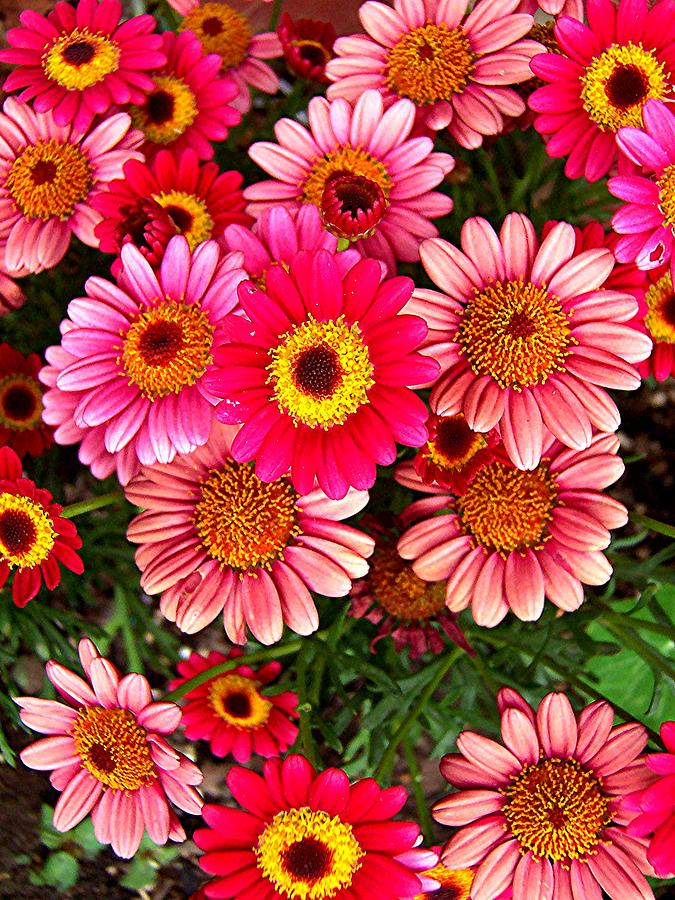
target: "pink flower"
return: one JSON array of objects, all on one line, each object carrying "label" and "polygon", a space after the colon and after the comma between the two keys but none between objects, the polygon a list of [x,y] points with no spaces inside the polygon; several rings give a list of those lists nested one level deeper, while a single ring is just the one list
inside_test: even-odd
[{"label": "pink flower", "polygon": [[356,245],[363,255],[381,259],[393,275],[397,258],[411,263],[419,259],[419,241],[439,233],[429,220],[450,213],[453,201],[446,195],[432,191],[453,168],[454,160],[449,154],[433,152],[433,141],[427,137],[409,138],[415,116],[415,108],[409,100],[397,101],[384,113],[383,98],[376,90],[365,91],[353,107],[343,98],[330,103],[322,97],[313,98],[308,106],[309,130],[292,119],[279,119],[274,128],[278,143],[255,142],[248,151],[251,158],[276,180],[263,181],[248,187],[243,194],[251,203],[248,208],[254,216],[270,205],[281,203],[293,211],[307,202],[321,208],[325,191],[334,175],[357,176],[367,182],[354,185],[348,197],[342,198],[343,211],[360,209],[366,215],[375,201],[382,206],[381,193],[386,201],[386,211],[376,225],[375,233]]},{"label": "pink flower", "polygon": [[43,407],[42,400],[43,390],[38,380],[42,364],[38,354],[32,353],[26,356],[6,343],[1,343],[0,348],[0,446],[10,446],[20,458],[28,453],[35,457],[39,456],[53,443],[52,430],[42,419]]},{"label": "pink flower", "polygon": [[52,659],[46,665],[47,677],[67,703],[32,697],[14,697],[21,709],[20,716],[25,725],[49,737],[36,741],[19,754],[25,766],[39,770],[53,770],[50,779],[53,787],[62,793],[54,811],[53,825],[59,832],[69,831],[91,812],[95,836],[100,843],[109,844],[118,856],[129,859],[137,852],[144,830],[156,844],[163,845],[169,840],[184,842],[186,835],[168,801],[190,814],[200,814],[202,799],[193,786],[202,782],[202,773],[189,759],[168,744],[164,737],[175,731],[181,720],[180,708],[174,704],[153,702],[148,681],[142,675],[131,673],[121,678],[114,665],[100,655],[92,642],[85,638],[80,641],[78,651],[87,682]]},{"label": "pink flower", "polygon": [[435,414],[445,416],[463,412],[471,429],[483,433],[498,426],[508,456],[521,469],[538,467],[543,445],[549,433],[574,450],[586,448],[591,442],[592,428],[614,432],[620,421],[616,406],[602,387],[630,390],[639,387],[639,374],[632,364],[648,357],[650,341],[623,323],[634,315],[638,306],[632,295],[603,288],[616,263],[609,249],[592,249],[577,253],[574,227],[564,222],[554,226],[540,244],[529,218],[514,212],[506,217],[498,237],[486,220],[472,217],[462,225],[461,250],[438,238],[422,243],[422,262],[433,281],[444,293],[418,289],[405,311],[420,315],[433,325],[423,350],[439,359],[443,374],[431,392],[430,405]]},{"label": "pink flower", "polygon": [[641,274],[646,275],[646,290],[638,302],[639,306],[636,316],[629,324],[641,332],[649,335],[653,342],[653,351],[648,359],[638,365],[638,369],[643,378],[652,376],[658,381],[665,381],[670,375],[675,376],[675,290],[673,286],[673,275],[669,266],[664,265]]},{"label": "pink flower", "polygon": [[548,84],[535,92],[529,99],[530,106],[538,115],[534,127],[543,134],[552,136],[547,141],[547,152],[552,157],[569,156],[564,171],[569,178],[583,177],[594,182],[608,173],[617,156],[617,131],[625,125],[642,126],[644,105],[650,98],[663,99],[672,97],[674,84],[671,73],[675,73],[675,49],[670,28],[675,12],[675,0],[660,0],[650,7],[648,0],[619,0],[618,8],[608,0],[587,0],[586,9],[589,25],[567,16],[559,18],[553,31],[562,53],[551,53],[535,56],[531,63],[532,71]]},{"label": "pink flower", "polygon": [[394,0],[394,10],[383,3],[370,0],[359,9],[360,20],[369,37],[358,35],[338,38],[333,49],[338,57],[327,64],[327,75],[336,83],[327,90],[331,100],[339,97],[354,101],[367,89],[375,88],[383,94],[387,106],[399,98],[406,98],[414,102],[420,124],[434,131],[446,128],[462,147],[475,148],[482,144],[483,136],[497,134],[503,130],[504,116],[518,116],[526,106],[510,85],[526,81],[531,77],[529,60],[543,48],[536,41],[522,40],[532,28],[532,16],[514,13],[519,0],[510,0],[497,4],[490,0],[478,0],[469,14],[467,2],[446,3],[435,0]]},{"label": "pink flower", "polygon": [[221,421],[244,422],[232,445],[232,455],[239,463],[256,459],[256,474],[264,481],[272,481],[289,472],[293,485],[301,494],[312,490],[315,477],[329,498],[344,498],[351,486],[363,491],[373,485],[376,475],[375,464],[390,465],[396,457],[395,441],[418,447],[427,439],[425,405],[408,386],[432,381],[438,370],[436,362],[414,352],[428,329],[419,317],[398,315],[414,288],[411,279],[399,277],[380,282],[381,266],[373,260],[361,260],[343,276],[333,256],[323,249],[315,252],[301,251],[290,261],[288,272],[279,265],[267,270],[265,293],[249,282],[238,290],[240,303],[248,318],[233,317],[229,330],[231,343],[216,349],[216,366],[207,380],[209,389],[224,400],[215,411]]},{"label": "pink flower", "polygon": [[9,275],[21,275],[53,267],[63,258],[73,234],[89,246],[99,246],[93,230],[102,217],[92,208],[92,201],[108,182],[122,175],[122,166],[127,159],[139,159],[143,157],[136,149],[141,142],[141,135],[130,129],[131,121],[127,114],[118,112],[87,133],[76,132],[70,124],[63,126],[56,124],[52,113],[37,114],[27,105],[8,97],[0,114],[0,245],[5,249],[4,266]]},{"label": "pink flower", "polygon": [[646,755],[646,766],[658,776],[652,785],[625,797],[622,806],[624,813],[639,813],[630,823],[628,831],[631,835],[644,836],[653,835],[650,841],[647,856],[658,877],[665,878],[675,877],[675,722],[669,721],[661,725],[660,733],[667,752]]},{"label": "pink flower", "polygon": [[458,829],[445,846],[440,859],[449,868],[477,867],[471,893],[472,900],[491,900],[511,886],[514,900],[528,900],[563,897],[573,900],[600,900],[602,890],[613,900],[653,900],[653,894],[643,874],[654,874],[645,857],[645,842],[630,836],[625,827],[632,817],[619,810],[622,796],[649,783],[649,772],[639,756],[647,741],[646,729],[636,721],[613,727],[614,711],[605,701],[596,701],[576,716],[565,694],[549,693],[535,712],[516,691],[503,687],[498,694],[503,745],[473,732],[462,732],[456,740],[460,753],[443,757],[440,772],[457,791],[436,803],[432,812],[437,821]]},{"label": "pink flower", "polygon": [[[155,273],[139,249],[128,243],[121,250],[122,269],[118,278],[119,286],[94,276],[86,282],[87,296],[72,301],[67,308],[70,318],[62,329],[62,349],[75,358],[57,374],[56,387],[58,391],[75,393],[78,401],[71,415],[77,428],[105,426],[105,449],[114,455],[131,445],[141,464],[171,461],[176,453],[185,453],[207,442],[213,416],[211,400],[203,385],[203,377],[212,362],[212,351],[224,337],[225,316],[236,306],[236,285],[245,278],[239,253],[224,256],[215,241],[205,241],[191,254],[186,238],[179,235],[170,240],[159,271]],[[58,428],[54,440],[62,439]]]},{"label": "pink flower", "polygon": [[311,897],[307,890],[309,874],[313,896],[344,900],[371,900],[375,897],[410,900],[421,891],[437,887],[437,882],[423,876],[421,871],[435,865],[438,856],[432,851],[415,849],[420,828],[413,822],[391,821],[407,800],[403,787],[380,788],[371,777],[351,785],[344,771],[333,768],[318,774],[304,757],[292,754],[283,761],[275,758],[264,763],[262,776],[236,765],[228,772],[227,785],[234,799],[244,809],[208,804],[201,811],[208,828],[198,829],[193,839],[205,853],[199,862],[203,870],[217,877],[204,887],[205,897],[239,898],[247,894],[262,898]]},{"label": "pink flower", "polygon": [[333,56],[333,48],[337,35],[332,23],[303,18],[293,20],[288,13],[284,11],[277,29],[287,67],[296,76],[323,84],[330,83],[326,73],[326,65]]},{"label": "pink flower", "polygon": [[21,307],[26,299],[25,295],[23,291],[12,277],[7,274],[3,260],[4,254],[0,249],[0,317]]},{"label": "pink flower", "polygon": [[201,159],[210,159],[214,156],[213,141],[222,141],[228,136],[229,128],[241,122],[241,113],[230,103],[237,95],[237,86],[231,78],[219,78],[220,58],[215,54],[204,55],[202,45],[191,32],[176,34],[166,30],[162,36],[167,61],[164,66],[153,72],[151,89],[141,104],[132,107],[130,111],[134,125],[143,132],[146,138],[144,149],[146,156],[151,156],[163,146],[176,152],[191,147]]},{"label": "pink flower", "polygon": [[523,471],[498,458],[480,469],[460,498],[437,495],[413,503],[402,515],[412,525],[397,542],[400,555],[414,561],[413,571],[428,582],[446,579],[446,606],[455,613],[471,605],[476,624],[493,628],[511,611],[522,621],[535,621],[542,615],[545,597],[567,613],[578,608],[584,600],[582,583],[597,585],[607,582],[613,570],[602,552],[610,543],[610,528],[622,527],[627,521],[626,507],[601,492],[621,475],[625,467],[616,454],[620,443],[614,435],[597,434],[587,450],[573,452],[551,438],[546,442],[541,463],[533,471]]},{"label": "pink flower", "polygon": [[156,23],[151,15],[136,16],[120,24],[121,4],[115,0],[79,0],[75,8],[67,2],[58,2],[46,17],[26,8],[20,15],[21,27],[8,30],[6,37],[11,48],[0,50],[0,61],[19,66],[5,80],[3,89],[7,92],[23,89],[18,99],[25,103],[33,99],[36,114],[53,111],[54,121],[60,126],[83,132],[89,127],[95,115],[105,114],[113,107],[142,102],[146,92],[152,89],[152,82],[146,71],[163,65],[167,61],[162,49],[162,37],[154,32]]},{"label": "pink flower", "polygon": [[296,492],[285,477],[263,483],[249,465],[237,463],[229,451],[236,429],[215,425],[207,445],[189,455],[181,455],[170,465],[147,466],[126,488],[127,499],[146,510],[129,524],[128,539],[141,545],[136,554],[136,563],[143,573],[141,585],[148,594],[162,593],[161,608],[164,615],[186,633],[197,633],[223,611],[225,629],[230,640],[240,644],[246,642],[245,624],[262,643],[271,644],[281,639],[284,622],[299,634],[309,634],[318,628],[318,615],[309,590],[331,597],[347,595],[353,578],[362,577],[367,570],[366,558],[372,553],[374,541],[360,531],[338,523],[363,509],[369,497],[365,491],[350,491],[341,502],[331,501],[312,485],[305,493]]},{"label": "pink flower", "polygon": [[[223,757],[231,753],[237,762],[247,763],[253,753],[267,758],[277,756],[289,749],[296,740],[298,729],[291,719],[298,716],[298,696],[291,691],[269,694],[263,688],[277,679],[282,670],[281,664],[275,661],[267,663],[258,670],[251,669],[242,658],[242,664],[216,675],[185,694],[186,702],[182,710],[182,721],[186,737],[191,741],[202,739],[208,741],[213,755]],[[189,659],[179,662],[177,668],[182,677],[170,681],[169,690],[173,690],[195,676],[207,672],[215,666],[243,655],[241,648],[234,648],[226,655],[212,650],[206,657],[192,652]]]},{"label": "pink flower", "polygon": [[612,228],[622,236],[617,242],[616,255],[621,262],[636,262],[641,269],[653,269],[671,259],[675,238],[675,116],[665,104],[657,101],[648,101],[643,110],[644,128],[623,127],[617,136],[617,143],[632,162],[642,167],[637,174],[621,175],[609,179],[608,188],[612,194],[626,202],[612,217]]},{"label": "pink flower", "polygon": [[520,0],[516,11],[533,15],[540,10],[548,15],[556,17],[561,16],[569,16],[583,22],[584,16],[584,4],[583,0]]}]

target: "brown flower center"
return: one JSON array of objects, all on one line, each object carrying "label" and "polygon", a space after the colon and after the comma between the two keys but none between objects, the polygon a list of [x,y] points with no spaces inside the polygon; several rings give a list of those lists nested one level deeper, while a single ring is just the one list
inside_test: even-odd
[{"label": "brown flower center", "polygon": [[145,730],[138,724],[133,714],[126,709],[106,709],[99,707],[82,708],[72,728],[72,733],[76,748],[84,766],[93,776],[108,787],[119,790],[134,791],[151,782],[156,776],[155,766],[152,760]]}]

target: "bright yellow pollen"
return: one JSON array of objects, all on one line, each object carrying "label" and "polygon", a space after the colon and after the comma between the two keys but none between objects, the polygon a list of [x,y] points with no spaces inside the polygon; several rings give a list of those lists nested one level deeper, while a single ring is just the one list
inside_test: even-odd
[{"label": "bright yellow pollen", "polygon": [[250,465],[227,460],[220,469],[211,471],[200,487],[200,499],[195,508],[194,522],[203,546],[212,558],[219,560],[222,564],[245,572],[257,568],[270,569],[273,562],[281,557],[285,548],[301,531],[297,523],[299,509],[296,504],[299,496],[283,478],[268,484],[260,480]]},{"label": "bright yellow pollen", "polygon": [[593,59],[581,79],[582,85],[581,98],[588,114],[601,130],[617,131],[621,127],[628,126],[643,127],[642,108],[648,99],[663,99],[671,93],[670,75],[652,51],[644,49],[642,45],[629,42],[622,45],[615,43]]},{"label": "bright yellow pollen", "polygon": [[670,227],[674,235],[675,233],[675,165],[670,165],[664,171],[657,183],[659,188],[659,207],[663,214],[664,218],[664,225]]},{"label": "bright yellow pollen", "polygon": [[357,175],[367,178],[377,184],[382,191],[386,199],[388,199],[392,184],[388,171],[384,164],[365,150],[347,145],[327,153],[313,162],[312,170],[302,186],[300,195],[303,202],[309,202],[320,208],[327,180],[336,173]]},{"label": "bright yellow pollen", "polygon": [[267,368],[269,372],[268,382],[274,386],[275,398],[281,410],[288,413],[296,425],[300,422],[312,428],[320,427],[326,430],[336,425],[342,425],[351,414],[368,402],[368,391],[374,385],[373,374],[374,370],[358,324],[348,326],[341,315],[337,320],[318,322],[312,318],[283,335],[280,344],[270,352],[272,361]]},{"label": "bright yellow pollen", "polygon": [[671,273],[667,271],[658,281],[649,288],[645,295],[648,311],[644,320],[645,326],[655,341],[669,343],[675,343],[675,293]]},{"label": "bright yellow pollen", "polygon": [[370,568],[366,578],[367,584],[375,600],[385,611],[398,618],[410,621],[426,621],[441,611],[445,605],[445,582],[432,583],[424,581],[413,572],[411,565],[401,558],[395,547],[384,546],[376,548],[370,560]]},{"label": "bright yellow pollen", "polygon": [[210,238],[213,232],[214,224],[204,200],[193,194],[175,190],[152,195],[153,199],[168,212],[179,234],[184,234],[192,251],[200,243]]},{"label": "bright yellow pollen", "polygon": [[117,361],[132,383],[136,384],[143,395],[152,400],[180,392],[184,387],[194,384],[204,373],[212,360],[211,352],[213,329],[206,314],[197,305],[189,305],[175,301],[167,301],[161,305],[142,311],[126,332],[122,333],[123,343],[122,352]]},{"label": "bright yellow pollen", "polygon": [[47,558],[54,545],[55,535],[52,519],[40,504],[25,497],[3,492],[0,496],[0,557],[12,568],[33,568]]},{"label": "bright yellow pollen", "polygon": [[354,875],[361,866],[365,853],[354,836],[350,825],[322,811],[312,811],[307,806],[278,813],[260,836],[255,852],[258,867],[281,896],[305,900],[322,900],[333,897],[350,886]]},{"label": "bright yellow pollen", "polygon": [[478,544],[504,555],[511,552],[540,547],[549,537],[547,530],[557,498],[557,487],[545,463],[533,471],[523,471],[496,461],[482,468],[470,483],[464,495],[457,500],[456,509],[468,533],[474,537]]},{"label": "bright yellow pollen", "polygon": [[236,728],[244,730],[250,730],[258,728],[265,724],[274,705],[259,692],[259,682],[247,677],[233,674],[216,677],[209,685],[208,701],[215,714]]},{"label": "bright yellow pollen", "polygon": [[234,68],[245,60],[252,38],[252,31],[246,18],[225,3],[217,2],[206,2],[189,12],[179,26],[178,31],[190,30],[196,34],[207,53],[215,53],[221,56],[223,69]]},{"label": "bright yellow pollen", "polygon": [[474,873],[469,869],[449,869],[441,863],[435,867],[420,874],[437,880],[441,886],[440,890],[417,895],[413,900],[431,900],[435,897],[441,900],[469,900],[474,877]]},{"label": "bright yellow pollen", "polygon": [[420,105],[430,104],[443,100],[450,100],[454,94],[462,92],[468,83],[476,59],[469,40],[461,27],[450,28],[444,23],[420,26],[402,37],[390,51],[386,65],[386,85],[389,90]]},{"label": "bright yellow pollen", "polygon": [[43,411],[42,396],[42,387],[34,378],[21,374],[13,374],[0,379],[0,424],[14,431],[24,431],[33,429],[40,423]]},{"label": "bright yellow pollen", "polygon": [[92,184],[92,172],[86,156],[73,144],[50,140],[30,145],[14,160],[8,172],[5,184],[17,207],[26,218],[36,218],[47,220],[53,217],[66,220],[73,214],[76,205],[87,198]]},{"label": "bright yellow pollen", "polygon": [[502,811],[509,825],[511,833],[517,838],[523,851],[531,851],[535,857],[568,863],[575,859],[584,859],[597,851],[603,829],[611,820],[607,799],[603,791],[601,780],[586,770],[574,759],[564,760],[553,758],[527,767],[512,777],[511,784],[501,791],[508,800]]},{"label": "bright yellow pollen", "polygon": [[106,709],[99,707],[89,707],[80,709],[79,715],[72,728],[72,734],[77,752],[80,756],[84,767],[96,778],[108,787],[117,790],[134,791],[156,779],[156,772],[148,744],[146,731],[139,725],[131,712],[123,709]]},{"label": "bright yellow pollen", "polygon": [[155,87],[148,96],[143,106],[133,106],[129,109],[133,125],[144,133],[147,139],[153,143],[166,144],[173,142],[189,128],[197,116],[198,111],[194,94],[188,85],[181,79],[175,76],[158,75],[153,78]]},{"label": "bright yellow pollen", "polygon": [[117,44],[108,36],[98,33],[90,33],[88,28],[74,30],[70,33],[59,38],[42,55],[42,67],[46,76],[68,90],[82,90],[101,81],[119,68],[120,50]]},{"label": "bright yellow pollen", "polygon": [[495,282],[476,292],[474,297],[468,301],[463,318],[455,337],[475,374],[491,376],[502,388],[510,387],[518,392],[523,388],[544,383],[553,372],[564,370],[569,346],[575,341],[570,335],[569,322],[557,298],[542,287],[519,281]]}]

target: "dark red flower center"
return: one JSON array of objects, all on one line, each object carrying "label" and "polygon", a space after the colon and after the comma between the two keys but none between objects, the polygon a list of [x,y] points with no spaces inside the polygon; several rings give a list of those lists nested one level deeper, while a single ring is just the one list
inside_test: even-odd
[{"label": "dark red flower center", "polygon": [[211,17],[203,20],[201,27],[203,32],[207,35],[212,36],[216,36],[222,33],[224,29],[224,24],[218,17]]},{"label": "dark red flower center", "polygon": [[35,186],[38,186],[53,182],[57,174],[57,167],[54,162],[47,160],[40,160],[31,168],[31,177]]},{"label": "dark red flower center", "polygon": [[9,388],[5,393],[3,399],[3,411],[8,419],[18,422],[28,420],[35,414],[37,403],[36,397],[27,387],[20,385],[16,385]]},{"label": "dark red flower center", "polygon": [[29,515],[22,511],[9,509],[0,514],[0,540],[7,550],[13,555],[23,555],[33,546],[37,536],[35,526]]},{"label": "dark red flower center", "polygon": [[79,67],[88,63],[92,60],[95,55],[96,51],[95,47],[87,41],[78,41],[67,45],[62,52],[62,57],[64,61],[73,66]]},{"label": "dark red flower center", "polygon": [[314,837],[306,837],[292,845],[283,853],[283,865],[287,872],[297,879],[306,882],[314,882],[320,879],[328,872],[332,859],[332,853],[324,843]]},{"label": "dark red flower center", "polygon": [[675,293],[672,293],[663,303],[661,313],[664,320],[670,325],[675,326]]},{"label": "dark red flower center", "polygon": [[225,708],[229,714],[236,718],[248,718],[251,714],[251,704],[249,696],[244,693],[233,692],[225,696],[222,701]]},{"label": "dark red flower center", "polygon": [[149,95],[146,106],[146,113],[148,120],[156,125],[160,125],[169,121],[173,118],[174,114],[175,103],[173,95],[167,91],[160,89]]},{"label": "dark red flower center", "polygon": [[471,430],[463,417],[454,416],[441,420],[438,424],[434,443],[439,452],[449,460],[464,458],[472,448],[476,439],[476,434]]},{"label": "dark red flower center", "polygon": [[366,177],[348,172],[337,172],[328,178],[325,184],[320,207],[322,220],[327,230],[339,237],[350,239],[357,239],[371,235],[385,214],[388,202],[382,188],[374,181]]},{"label": "dark red flower center", "polygon": [[516,312],[512,314],[506,330],[512,337],[519,338],[529,338],[535,333],[536,328],[530,317],[526,314],[521,312]]},{"label": "dark red flower center", "polygon": [[167,205],[164,209],[170,217],[178,231],[182,233],[189,231],[193,224],[194,218],[190,212],[182,207],[175,205]]},{"label": "dark red flower center", "polygon": [[304,350],[296,359],[294,377],[296,383],[299,389],[306,393],[318,398],[330,397],[342,380],[342,370],[337,353],[331,348],[323,344]]},{"label": "dark red flower center", "polygon": [[295,45],[302,59],[309,63],[312,66],[319,66],[323,67],[330,58],[330,56],[325,48],[312,41],[297,41]]},{"label": "dark red flower center", "polygon": [[166,365],[174,359],[183,345],[183,331],[180,325],[174,322],[162,320],[149,324],[141,337],[139,344],[139,350],[148,366],[159,366]]},{"label": "dark red flower center", "polygon": [[625,65],[616,67],[607,81],[605,88],[608,100],[616,107],[620,109],[626,109],[644,100],[647,95],[649,87],[645,74],[636,65]]},{"label": "dark red flower center", "polygon": [[344,214],[348,214],[356,220],[359,212],[367,213],[379,202],[383,201],[383,193],[376,183],[362,176],[347,174],[341,174],[327,182],[326,188],[332,190],[340,205],[340,211]]},{"label": "dark red flower center", "polygon": [[90,758],[92,762],[96,767],[104,772],[109,774],[115,771],[117,764],[115,758],[108,748],[101,744],[95,743],[90,746],[89,751]]}]

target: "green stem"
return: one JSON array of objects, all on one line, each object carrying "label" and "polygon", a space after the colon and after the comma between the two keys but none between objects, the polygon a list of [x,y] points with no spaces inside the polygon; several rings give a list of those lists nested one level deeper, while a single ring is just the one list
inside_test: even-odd
[{"label": "green stem", "polygon": [[675,539],[675,527],[646,516],[637,513],[633,513],[629,516],[632,521],[660,534]]},{"label": "green stem", "polygon": [[126,593],[120,586],[116,585],[114,589],[114,599],[116,611],[125,649],[129,671],[144,674],[144,668],[140,651],[136,642],[136,635],[131,621],[133,614]]},{"label": "green stem", "polygon": [[497,212],[500,219],[503,219],[507,213],[506,205],[497,172],[490,157],[484,149],[480,147],[477,152],[488,177],[492,190],[497,208]]},{"label": "green stem", "polygon": [[603,626],[618,638],[619,642],[631,648],[639,657],[671,679],[675,681],[675,668],[662,655],[657,652],[653,646],[628,630],[616,618],[605,615],[598,619],[598,624]]},{"label": "green stem", "polygon": [[672,625],[662,624],[620,612],[614,609],[610,605],[598,600],[594,603],[603,610],[603,619],[609,619],[617,622],[621,626],[649,632],[663,636],[672,640],[675,639],[675,632]]},{"label": "green stem", "polygon": [[296,685],[298,697],[298,707],[300,714],[299,730],[301,742],[304,754],[316,769],[320,767],[317,750],[312,736],[311,717],[312,705],[308,702],[307,685],[307,652],[310,645],[304,642],[299,654],[296,666]]},{"label": "green stem", "polygon": [[117,491],[113,491],[85,500],[67,505],[62,509],[61,516],[65,518],[71,518],[112,504],[124,499],[124,493]]},{"label": "green stem", "polygon": [[414,795],[418,813],[418,818],[420,827],[427,843],[433,843],[434,831],[434,824],[426,800],[423,787],[423,779],[421,774],[410,738],[407,735],[403,742],[403,746],[411,780]]},{"label": "green stem", "polygon": [[274,4],[273,6],[269,24],[269,31],[275,31],[279,22],[280,17],[283,3],[283,0],[274,0]]}]

